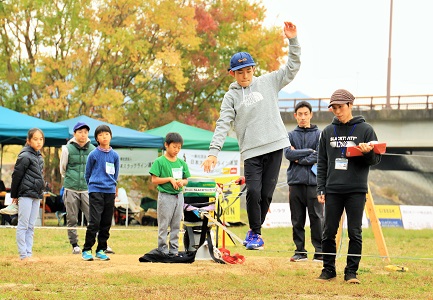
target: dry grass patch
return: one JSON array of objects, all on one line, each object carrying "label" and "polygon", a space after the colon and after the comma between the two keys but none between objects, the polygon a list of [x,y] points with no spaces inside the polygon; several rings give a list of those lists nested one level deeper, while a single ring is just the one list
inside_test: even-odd
[{"label": "dry grass patch", "polygon": [[[242,265],[221,265],[208,260],[198,260],[191,264],[139,263],[138,258],[156,246],[157,233],[154,227],[132,227],[128,231],[121,227],[115,227],[111,232],[110,245],[116,252],[109,261],[83,261],[79,255],[72,255],[65,229],[36,229],[34,253],[42,261],[34,263],[23,263],[18,258],[15,241],[15,229],[0,228],[0,267],[2,274],[0,281],[0,299],[131,299],[322,299],[326,298],[343,299],[433,299],[433,260],[430,247],[432,231],[411,231],[400,229],[383,229],[393,264],[401,264],[410,269],[408,273],[388,272],[383,269],[388,263],[383,261],[379,256],[372,232],[368,229],[364,231],[364,248],[359,273],[362,285],[349,285],[344,282],[343,275],[346,257],[342,255],[337,258],[337,280],[333,282],[320,282],[314,279],[320,274],[322,265],[313,261],[294,263],[288,261],[294,250],[291,240],[291,228],[265,229],[263,233],[266,247],[265,251],[247,251],[241,246],[233,246],[227,247],[233,252],[238,252],[246,257],[246,262]],[[245,233],[246,227],[231,229],[242,238]],[[341,252],[346,253],[347,245],[346,239]],[[80,237],[84,237],[84,230],[79,230]]]}]

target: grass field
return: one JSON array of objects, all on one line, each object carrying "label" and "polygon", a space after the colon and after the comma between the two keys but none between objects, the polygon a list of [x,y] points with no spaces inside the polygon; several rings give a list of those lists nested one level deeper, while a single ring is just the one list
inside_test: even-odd
[{"label": "grass field", "polygon": [[[220,299],[323,299],[331,297],[335,299],[433,299],[433,251],[432,240],[433,232],[429,230],[415,231],[385,227],[383,231],[391,259],[391,263],[383,261],[379,256],[373,233],[369,228],[364,230],[364,248],[359,273],[361,285],[349,285],[344,282],[343,277],[347,247],[347,240],[343,239],[341,255],[337,258],[337,280],[332,282],[320,282],[314,279],[320,274],[321,264],[313,261],[293,263],[289,261],[294,249],[291,239],[291,228],[263,229],[263,235],[266,245],[265,251],[247,251],[241,246],[226,246],[233,253],[237,252],[247,257],[243,265],[221,265],[208,260],[200,260],[190,264],[139,263],[138,258],[156,246],[157,234],[156,227],[134,226],[127,227],[117,226],[112,228],[109,244],[116,252],[109,261],[84,262],[80,256],[71,254],[71,249],[68,243],[66,229],[54,226],[44,228],[37,228],[35,233],[34,256],[41,259],[41,262],[23,263],[18,258],[14,228],[0,228],[0,299]],[[409,272],[388,272],[384,268],[388,264],[402,265],[408,268]],[[247,229],[245,226],[231,228],[239,237],[243,238]],[[78,233],[82,242],[85,230],[81,228]],[[312,247],[308,242],[307,248],[311,251]]]}]

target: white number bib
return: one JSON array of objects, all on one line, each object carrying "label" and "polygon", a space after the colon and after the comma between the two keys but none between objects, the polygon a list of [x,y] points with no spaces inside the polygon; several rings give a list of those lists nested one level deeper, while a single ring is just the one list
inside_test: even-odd
[{"label": "white number bib", "polygon": [[173,178],[177,180],[183,178],[183,169],[182,167],[180,168],[172,168],[172,170]]},{"label": "white number bib", "polygon": [[115,173],[115,168],[113,163],[106,162],[106,173],[112,175],[116,174]]}]

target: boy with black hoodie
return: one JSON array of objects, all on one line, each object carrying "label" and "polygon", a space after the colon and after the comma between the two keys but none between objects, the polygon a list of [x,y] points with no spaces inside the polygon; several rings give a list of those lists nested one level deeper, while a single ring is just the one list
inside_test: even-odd
[{"label": "boy with black hoodie", "polygon": [[[335,262],[336,244],[336,235],[341,217],[345,209],[347,218],[349,242],[347,261],[344,278],[347,283],[360,283],[357,276],[362,249],[362,220],[368,186],[368,175],[370,166],[378,164],[382,156],[372,151],[374,147],[371,141],[377,141],[377,136],[372,126],[368,124],[362,116],[352,116],[352,110],[355,97],[347,90],[339,89],[331,95],[330,106],[335,116],[331,124],[325,127],[320,137],[318,155],[317,182],[317,198],[320,203],[325,203],[325,221],[322,242],[323,260],[323,270],[318,280],[332,280],[336,278]],[[346,148],[350,146],[357,146],[363,155],[355,157],[346,157]]]}]

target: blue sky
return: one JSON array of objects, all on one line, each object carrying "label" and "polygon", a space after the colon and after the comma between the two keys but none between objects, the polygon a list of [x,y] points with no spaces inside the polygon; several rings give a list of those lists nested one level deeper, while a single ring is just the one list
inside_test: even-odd
[{"label": "blue sky", "polygon": [[[361,1],[345,0],[262,0],[267,10],[266,26],[283,26],[283,21],[291,21],[297,25],[299,41],[302,47],[302,66],[295,80],[283,90],[290,93],[298,90],[313,97],[328,97],[338,88],[346,88],[356,96],[386,96],[388,57],[390,0],[365,0]],[[406,95],[433,94],[433,40],[432,36],[433,26],[433,0],[393,0],[393,28],[391,52],[391,95]]]}]

